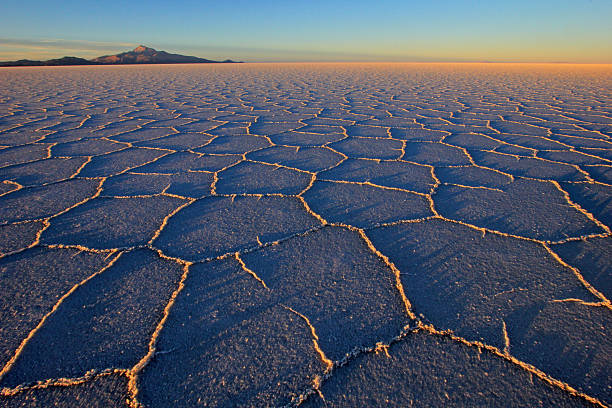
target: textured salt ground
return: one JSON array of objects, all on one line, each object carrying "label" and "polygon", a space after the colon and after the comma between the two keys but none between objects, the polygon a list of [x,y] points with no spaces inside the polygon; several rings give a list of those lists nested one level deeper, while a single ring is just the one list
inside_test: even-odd
[{"label": "textured salt ground", "polygon": [[584,275],[586,280],[590,282],[608,298],[612,296],[612,264],[609,259],[612,259],[612,240],[609,236],[605,238],[594,238],[586,240],[574,241],[552,246],[553,250],[567,263],[578,268]]},{"label": "textured salt ground", "polygon": [[6,254],[24,249],[33,244],[36,240],[39,232],[44,225],[42,221],[33,221],[31,222],[27,222],[15,224],[9,224],[0,226],[0,254]]},{"label": "textured salt ground", "polygon": [[[567,398],[562,391],[531,377],[506,361],[486,355],[475,354],[467,347],[444,338],[421,333],[417,333],[390,347],[388,351],[358,356],[351,364],[341,368],[334,375],[321,389],[321,395],[311,399],[303,406],[348,407],[379,406],[398,407],[412,406],[417,407],[448,406],[458,407],[473,406],[516,406],[581,407],[590,405],[578,399]],[[488,373],[477,381],[473,377],[474,372]]]},{"label": "textured salt ground", "polygon": [[36,408],[59,407],[98,408],[117,408],[126,406],[127,395],[126,391],[127,387],[127,379],[117,374],[114,374],[67,387],[63,385],[54,385],[41,389],[34,389],[21,393],[14,397],[6,397],[0,396],[0,403],[7,408]]},{"label": "textured salt ground", "polygon": [[[381,339],[394,337],[408,321],[402,308],[401,299],[394,289],[395,284],[394,275],[378,257],[371,252],[357,233],[342,228],[328,227],[302,237],[296,237],[275,246],[244,255],[244,262],[266,285],[272,293],[277,293],[280,301],[308,317],[318,336],[319,346],[330,359],[339,360],[355,348],[370,346]],[[372,299],[377,299],[376,304],[371,303]]]},{"label": "textured salt ground", "polygon": [[88,139],[84,140],[79,140],[72,142],[60,143],[51,147],[51,154],[55,157],[65,157],[101,155],[123,149],[125,145],[108,140]]},{"label": "textured salt ground", "polygon": [[167,215],[185,203],[185,199],[163,196],[155,196],[146,198],[108,198],[104,197],[93,199],[53,219],[49,228],[42,233],[41,242],[48,244],[56,244],[79,245],[89,248],[106,249],[135,246],[147,243]]},{"label": "textured salt ground", "polygon": [[371,138],[355,137],[351,137],[330,145],[333,148],[339,152],[351,157],[378,159],[399,159],[402,155],[402,143],[397,140]]},{"label": "textured salt ground", "polygon": [[16,69],[0,71],[0,283],[0,405],[5,406],[366,406],[609,406],[612,402],[612,348],[610,330],[610,178],[612,154],[609,69],[600,67],[538,66],[511,66],[391,65],[242,65],[208,66]]},{"label": "textured salt ground", "polygon": [[500,189],[504,189],[513,181],[512,177],[506,174],[488,169],[474,166],[450,166],[448,167],[436,167],[435,174],[441,182],[449,184],[463,185],[469,187],[486,187]]},{"label": "textured salt ground", "polygon": [[[3,298],[1,313],[0,357],[3,367],[11,357],[25,336],[38,325],[41,320],[52,308],[59,298],[80,282],[93,273],[98,271],[106,265],[105,256],[101,254],[95,254],[68,249],[64,250],[56,249],[34,248],[0,260]],[[44,273],[40,272],[44,266]]]},{"label": "textured salt ground", "polygon": [[[580,388],[590,388],[590,381],[600,384],[594,392],[610,399],[610,390],[600,385],[612,383],[607,357],[612,353],[612,343],[607,336],[612,317],[606,309],[584,306],[575,301],[564,304],[563,299],[582,300],[587,303],[598,300],[581,283],[571,270],[550,258],[542,246],[532,242],[516,242],[508,237],[481,234],[464,226],[431,220],[420,224],[407,224],[379,229],[370,233],[373,244],[389,257],[399,269],[406,272],[402,275],[407,297],[412,300],[415,311],[422,314],[438,328],[451,330],[466,339],[479,341],[521,355],[521,359],[555,375]],[[530,259],[529,264],[522,264],[522,259]],[[570,359],[572,370],[565,369]],[[550,356],[541,358],[544,351]],[[434,298],[430,293],[438,293]]]},{"label": "textured salt ground", "polygon": [[218,406],[245,405],[267,405],[278,406],[288,403],[291,396],[306,388],[317,373],[322,373],[325,367],[312,347],[309,328],[302,318],[280,305],[266,288],[246,273],[234,258],[194,266],[186,283],[186,290],[181,293],[166,324],[174,329],[163,332],[158,349],[169,352],[156,358],[143,374],[141,386],[145,405],[162,407],[174,405],[187,406],[203,405]]},{"label": "textured salt ground", "polygon": [[61,181],[66,179],[77,173],[80,168],[86,163],[86,159],[81,157],[73,158],[51,158],[38,161],[15,165],[2,168],[3,179],[12,181],[24,186],[34,186]]},{"label": "textured salt ground", "polygon": [[211,141],[212,137],[198,133],[181,133],[156,139],[134,143],[135,146],[155,148],[160,148],[171,149],[177,151],[184,151],[204,146]]},{"label": "textured salt ground", "polygon": [[45,186],[35,187],[16,191],[10,195],[2,196],[2,206],[0,209],[0,222],[5,223],[16,222],[44,218],[54,215],[94,195],[99,184],[98,180],[76,179],[72,179]]},{"label": "textured salt ground", "polygon": [[216,191],[220,194],[271,194],[296,195],[306,188],[310,183],[312,176],[307,173],[272,165],[249,162],[242,162],[225,170],[220,176],[216,184]]},{"label": "textured salt ground", "polygon": [[118,142],[123,142],[130,143],[146,141],[158,139],[167,136],[178,133],[176,130],[169,128],[144,128],[112,136],[111,139]]},{"label": "textured salt ground", "polygon": [[544,180],[569,181],[582,181],[587,177],[574,166],[566,163],[545,161],[538,159],[527,157],[517,157],[513,155],[503,154],[493,152],[473,151],[472,156],[476,164],[508,173],[516,176],[532,178]]},{"label": "textured salt ground", "polygon": [[51,144],[33,144],[3,149],[0,150],[0,168],[7,166],[25,163],[42,159],[48,157],[48,148]]},{"label": "textured salt ground", "polygon": [[380,188],[368,185],[320,181],[316,181],[310,189],[305,193],[304,197],[314,212],[319,214],[328,221],[346,224],[360,228],[372,227],[376,225],[404,220],[419,219],[433,215],[429,207],[429,203],[425,197],[410,192]]},{"label": "textured salt ground", "polygon": [[[575,237],[604,232],[602,228],[575,208],[569,206],[562,192],[551,183],[528,180],[517,180],[507,185],[503,190],[492,190],[454,186],[442,186],[435,192],[434,201],[437,210],[443,215],[451,219],[465,221],[473,225],[525,237],[549,241],[558,241],[571,237]],[[501,207],[504,211],[500,212]]]},{"label": "textured salt ground", "polygon": [[102,196],[116,196],[120,197],[146,195],[152,195],[165,193],[179,195],[190,198],[201,198],[210,194],[214,176],[212,172],[190,171],[185,172],[179,172],[172,174],[157,174],[125,173],[107,179],[102,190]]},{"label": "textured salt ground", "polygon": [[305,147],[299,148],[280,146],[275,146],[247,154],[246,157],[251,160],[281,165],[306,171],[313,172],[319,172],[337,166],[343,159],[342,155],[330,149],[313,147]]},{"label": "textured salt ground", "polygon": [[269,139],[274,143],[278,145],[295,146],[303,146],[307,147],[324,146],[330,143],[340,141],[346,138],[346,134],[323,134],[292,131],[282,133],[269,135]]},{"label": "textured salt ground", "polygon": [[355,159],[348,158],[334,167],[320,173],[318,178],[322,180],[328,180],[358,182],[367,182],[386,187],[398,188],[423,193],[428,193],[435,184],[430,167],[405,162]]},{"label": "textured salt ground", "polygon": [[157,173],[170,174],[182,173],[186,170],[215,172],[237,163],[243,158],[239,155],[232,154],[222,155],[214,155],[198,154],[191,152],[176,152],[165,156],[154,162],[146,164],[133,170],[136,172],[148,174],[155,174]]},{"label": "textured salt ground", "polygon": [[160,314],[182,273],[182,268],[175,263],[163,260],[149,250],[136,250],[122,255],[112,266],[75,291],[34,335],[14,364],[13,368],[3,379],[3,386],[13,386],[53,378],[75,378],[93,369],[103,370],[109,367],[118,368],[128,368],[136,364],[147,349],[147,339],[153,332]]},{"label": "textured salt ground", "polygon": [[247,197],[210,197],[194,202],[172,217],[154,244],[158,248],[172,256],[180,257],[192,261],[197,261],[251,248],[255,248],[262,243],[275,241],[308,231],[321,225],[318,220],[305,212],[300,201],[292,197]]}]

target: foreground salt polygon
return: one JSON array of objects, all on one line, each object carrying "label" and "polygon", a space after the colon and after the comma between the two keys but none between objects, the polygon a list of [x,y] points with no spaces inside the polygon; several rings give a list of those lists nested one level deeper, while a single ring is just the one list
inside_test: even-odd
[{"label": "foreground salt polygon", "polygon": [[0,70],[0,310],[0,406],[360,406],[413,405],[612,406],[611,222],[612,214],[612,71],[604,66],[401,64],[247,65],[23,68]]}]

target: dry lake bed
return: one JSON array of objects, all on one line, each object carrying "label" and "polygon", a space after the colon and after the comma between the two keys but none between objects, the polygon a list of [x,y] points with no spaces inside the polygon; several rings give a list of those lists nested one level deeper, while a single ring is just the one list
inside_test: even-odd
[{"label": "dry lake bed", "polygon": [[229,65],[9,68],[0,71],[0,407],[86,407],[299,406],[310,407],[423,406],[612,406],[612,67],[606,66],[465,64],[240,64]]}]

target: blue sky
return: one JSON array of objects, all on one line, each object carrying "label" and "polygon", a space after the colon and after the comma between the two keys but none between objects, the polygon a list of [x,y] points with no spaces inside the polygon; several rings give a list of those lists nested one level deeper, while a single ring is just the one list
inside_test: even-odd
[{"label": "blue sky", "polygon": [[1,0],[0,5],[0,61],[24,57],[43,59],[68,55],[91,57],[125,51],[141,44],[168,51],[210,58],[229,58],[250,61],[456,61],[589,62],[612,63],[612,0],[516,0],[511,2],[464,0],[423,0],[335,1],[263,0],[175,1],[141,0],[123,1]]}]

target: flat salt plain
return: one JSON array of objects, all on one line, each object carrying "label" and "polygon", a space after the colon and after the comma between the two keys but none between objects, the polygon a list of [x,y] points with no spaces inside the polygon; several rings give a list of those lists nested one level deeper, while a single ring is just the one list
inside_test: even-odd
[{"label": "flat salt plain", "polygon": [[611,66],[442,64],[243,64],[221,65],[25,68],[0,69],[0,405],[4,407],[219,406],[612,406],[612,384],[612,71]]}]

